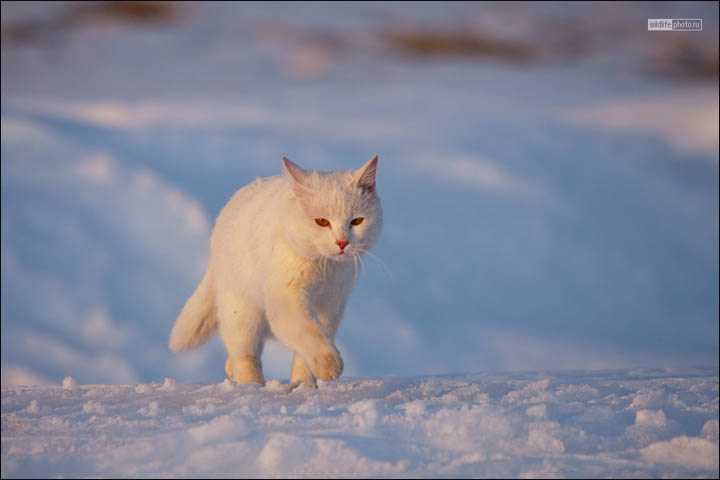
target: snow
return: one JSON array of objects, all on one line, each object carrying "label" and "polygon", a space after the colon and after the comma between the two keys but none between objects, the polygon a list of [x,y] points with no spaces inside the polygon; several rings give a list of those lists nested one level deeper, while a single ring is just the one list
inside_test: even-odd
[{"label": "snow", "polygon": [[679,465],[689,469],[718,469],[718,444],[701,438],[691,438],[683,435],[672,439],[670,442],[656,442],[644,448],[640,449],[639,453],[643,458],[661,463]]},{"label": "snow", "polygon": [[67,389],[74,380],[68,376],[62,386],[14,386],[2,388],[2,477],[298,477],[606,477],[718,477],[718,378],[716,370],[693,369],[684,371],[637,369],[599,372],[546,372],[503,374],[476,374],[373,379],[353,378],[321,383],[317,389],[300,388],[291,391],[287,382],[272,378],[265,387],[224,382],[208,385],[179,383],[167,377],[162,383],[131,385],[82,385]]}]

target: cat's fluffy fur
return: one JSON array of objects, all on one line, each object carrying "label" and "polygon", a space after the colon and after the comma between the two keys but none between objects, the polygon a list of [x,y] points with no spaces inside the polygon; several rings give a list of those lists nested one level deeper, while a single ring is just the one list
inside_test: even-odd
[{"label": "cat's fluffy fur", "polygon": [[[306,171],[283,156],[283,175],[260,179],[237,191],[218,216],[211,240],[211,252],[209,266],[200,284],[184,306],[171,332],[168,346],[175,351],[191,349],[204,343],[219,330],[229,356],[224,367],[229,378],[240,383],[264,383],[260,359],[265,340],[273,334],[294,352],[290,383],[314,386],[316,378],[327,380],[338,378],[343,368],[343,362],[333,340],[356,278],[358,258],[376,243],[382,227],[382,210],[375,188],[376,156],[358,170],[329,172]],[[324,227],[314,221],[321,218],[331,223]],[[357,226],[349,223],[358,218],[364,219]]]}]

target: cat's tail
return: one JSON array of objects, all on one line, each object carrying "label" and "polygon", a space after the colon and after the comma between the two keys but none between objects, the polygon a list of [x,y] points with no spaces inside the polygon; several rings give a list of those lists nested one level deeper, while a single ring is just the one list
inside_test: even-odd
[{"label": "cat's tail", "polygon": [[209,268],[195,291],[185,304],[172,329],[169,340],[169,346],[171,350],[176,351],[188,350],[199,346],[204,343],[218,331],[218,325],[216,313],[214,293],[211,273]]}]

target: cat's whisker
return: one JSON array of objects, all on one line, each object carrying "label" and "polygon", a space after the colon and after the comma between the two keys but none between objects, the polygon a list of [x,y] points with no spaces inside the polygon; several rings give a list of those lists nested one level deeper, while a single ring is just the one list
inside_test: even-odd
[{"label": "cat's whisker", "polygon": [[355,271],[352,288],[354,289],[355,286],[357,282],[359,276],[359,272],[358,265],[359,255],[357,254],[352,254],[354,262],[354,267]]},{"label": "cat's whisker", "polygon": [[392,273],[385,263],[378,257],[374,254],[368,250],[361,247],[357,247],[361,252],[363,254],[367,254],[374,259],[382,266],[389,276],[389,277],[393,282],[394,280]]},{"label": "cat's whisker", "polygon": [[323,275],[323,279],[326,284],[327,282],[326,272],[327,266],[327,260],[329,260],[325,257],[322,257]]},{"label": "cat's whisker", "polygon": [[361,255],[357,254],[359,255],[357,257],[361,267],[363,275],[365,275],[364,261],[363,263]]}]

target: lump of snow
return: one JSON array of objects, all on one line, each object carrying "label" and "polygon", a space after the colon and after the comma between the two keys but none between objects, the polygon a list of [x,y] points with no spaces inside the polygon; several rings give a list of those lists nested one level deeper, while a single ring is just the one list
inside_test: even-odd
[{"label": "lump of snow", "polygon": [[402,405],[399,407],[404,409],[406,416],[411,417],[417,417],[422,415],[426,412],[426,407],[424,402],[420,400],[416,400],[409,402]]},{"label": "lump of snow", "polygon": [[452,393],[448,393],[438,398],[438,402],[443,403],[450,404],[459,402],[459,398],[455,395]]},{"label": "lump of snow", "polygon": [[266,383],[265,388],[267,390],[275,391],[279,391],[283,390],[283,386],[279,380],[277,379],[272,379]]},{"label": "lump of snow", "polygon": [[196,415],[205,415],[215,413],[216,409],[215,405],[211,403],[197,400],[195,404],[188,406],[184,407],[182,411],[185,413]]},{"label": "lump of snow", "polygon": [[355,415],[355,424],[361,428],[371,428],[376,425],[380,415],[377,406],[376,401],[372,399],[367,399],[351,404],[348,408],[349,412]]},{"label": "lump of snow", "polygon": [[630,408],[656,408],[662,406],[665,397],[664,393],[658,390],[651,390],[636,394],[633,398]]},{"label": "lump of snow", "polygon": [[540,405],[535,405],[527,408],[526,413],[527,416],[534,417],[540,419],[548,418],[547,417],[548,414],[546,405],[542,404],[538,404]]},{"label": "lump of snow", "polygon": [[395,464],[387,461],[376,460],[349,446],[343,440],[334,438],[317,438],[311,441],[297,436],[278,433],[273,433],[258,455],[258,465],[260,469],[260,477],[275,477],[290,478],[299,477],[320,478],[324,477],[345,478],[387,477],[400,474],[407,468],[408,461],[399,461]]},{"label": "lump of snow", "polygon": [[702,438],[683,436],[673,438],[670,442],[657,442],[639,450],[640,455],[646,459],[653,462],[678,465],[692,469],[713,469],[717,470],[719,465],[719,458],[718,445]]},{"label": "lump of snow", "polygon": [[719,439],[719,422],[716,418],[705,422],[701,430],[700,436],[708,440],[713,442],[718,443]]},{"label": "lump of snow", "polygon": [[191,428],[188,431],[191,438],[196,444],[205,444],[231,441],[247,433],[247,425],[241,418],[231,415],[223,415],[215,418],[205,424]]},{"label": "lump of snow", "polygon": [[297,414],[315,415],[319,415],[322,410],[319,404],[313,401],[306,401],[297,408],[295,412]]},{"label": "lump of snow", "polygon": [[158,415],[159,409],[159,402],[155,401],[151,401],[146,408],[144,407],[137,410],[137,413],[149,417],[154,417]]},{"label": "lump of snow", "polygon": [[64,390],[72,391],[73,392],[77,390],[79,386],[78,384],[72,376],[67,376],[63,379],[62,386]]},{"label": "lump of snow", "polygon": [[409,461],[401,460],[395,462],[379,460],[367,455],[361,450],[348,446],[344,440],[331,438],[316,438],[314,442],[313,454],[307,462],[289,472],[291,477],[296,472],[308,472],[303,475],[313,478],[325,476],[340,478],[365,478],[374,477],[387,478],[393,476],[397,476],[406,470]]},{"label": "lump of snow", "polygon": [[661,410],[656,411],[646,410],[639,410],[636,415],[635,425],[643,425],[655,427],[665,427],[667,423],[665,413]]},{"label": "lump of snow", "polygon": [[425,433],[426,438],[433,444],[441,448],[454,451],[480,451],[496,449],[498,444],[510,440],[515,434],[510,416],[504,414],[500,409],[483,405],[475,405],[471,406],[464,404],[459,408],[442,408],[437,411],[426,420],[421,420],[421,425]]},{"label": "lump of snow", "polygon": [[28,406],[24,410],[25,412],[30,413],[39,413],[38,401],[33,399]]},{"label": "lump of snow", "polygon": [[[530,430],[527,443],[528,449],[532,454],[556,454],[563,453],[565,449],[563,442],[553,436],[541,426],[537,426]],[[553,422],[544,422],[551,424],[551,427],[556,426]]]},{"label": "lump of snow", "polygon": [[176,382],[174,379],[170,378],[165,378],[164,382],[162,386],[157,389],[161,391],[171,392],[175,391],[176,386]]},{"label": "lump of snow", "polygon": [[235,386],[233,382],[230,380],[226,378],[223,382],[218,384],[218,389],[224,392],[231,392],[235,390]]},{"label": "lump of snow", "polygon": [[281,433],[271,434],[267,442],[263,447],[258,456],[258,463],[262,471],[268,474],[272,473],[272,476],[280,476],[280,472],[287,472],[291,470],[293,466],[301,464],[312,456],[314,445],[310,442],[304,441],[298,437]]},{"label": "lump of snow", "polygon": [[550,383],[550,379],[543,379],[528,384],[518,390],[511,391],[504,396],[502,400],[505,403],[529,403],[541,401],[547,401],[551,399],[553,395],[547,391]]},{"label": "lump of snow", "polygon": [[83,405],[83,413],[94,413],[101,414],[105,413],[105,410],[101,403],[93,400],[89,400],[88,402]]}]

